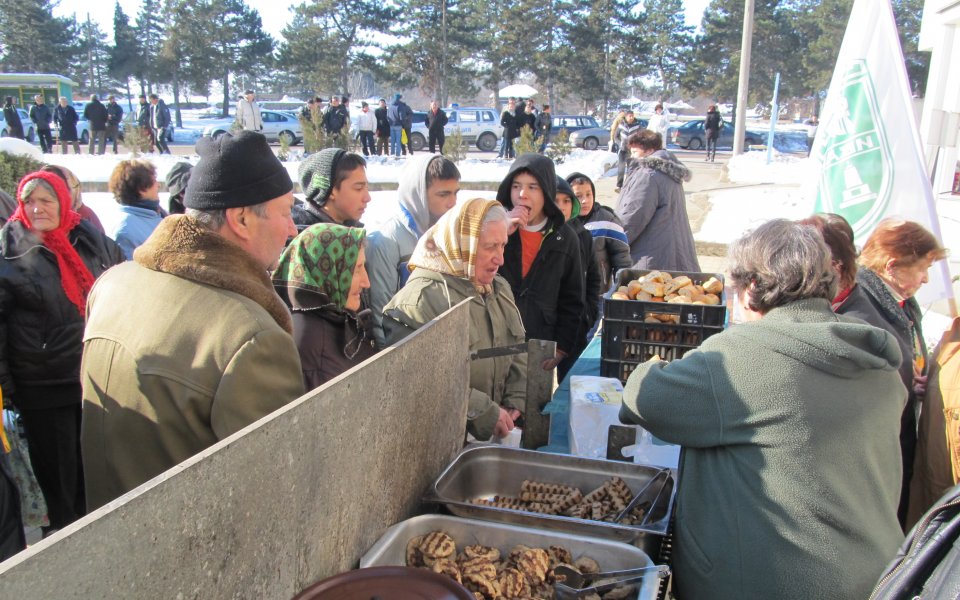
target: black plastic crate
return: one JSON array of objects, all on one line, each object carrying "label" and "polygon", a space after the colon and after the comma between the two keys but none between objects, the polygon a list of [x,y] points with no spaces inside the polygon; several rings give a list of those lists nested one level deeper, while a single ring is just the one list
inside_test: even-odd
[{"label": "black plastic crate", "polygon": [[[629,282],[651,272],[650,270],[620,269],[613,284],[604,296],[604,319],[643,322],[651,313],[676,315],[680,325],[701,325],[715,327],[723,327],[726,319],[726,295],[725,290],[720,293],[720,305],[702,305],[632,300],[615,300],[611,298],[612,293]],[[696,286],[713,277],[724,283],[723,274],[683,272],[670,272],[673,277],[688,276]]]},{"label": "black plastic crate", "polygon": [[601,350],[601,376],[619,378],[624,384],[631,371],[639,364],[658,356],[661,360],[672,361],[680,358],[690,350],[699,346],[706,339],[724,329],[720,327],[697,327],[677,325],[662,325],[605,320]]},{"label": "black plastic crate", "polygon": [[[701,345],[704,340],[723,330],[726,318],[725,294],[721,293],[721,305],[700,305],[629,300],[614,300],[609,297],[617,288],[649,272],[625,269],[618,272],[615,284],[605,296],[605,301],[601,353],[601,376],[615,377],[624,382],[637,365],[656,356],[663,360],[672,361],[680,358],[690,350]],[[723,282],[722,276],[708,273],[671,273],[672,276],[686,275],[696,284],[701,284],[712,276]]]}]

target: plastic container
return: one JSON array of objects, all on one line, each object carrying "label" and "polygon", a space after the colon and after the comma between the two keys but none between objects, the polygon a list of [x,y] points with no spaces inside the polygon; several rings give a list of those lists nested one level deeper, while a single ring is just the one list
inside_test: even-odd
[{"label": "plastic container", "polygon": [[[601,376],[614,377],[625,383],[630,374],[638,365],[656,356],[663,360],[671,361],[680,358],[688,351],[699,346],[709,337],[723,330],[726,320],[726,292],[721,292],[719,305],[709,305],[631,300],[615,300],[611,296],[617,288],[650,272],[650,270],[620,269],[612,286],[604,296],[604,314],[601,351]],[[673,277],[685,275],[698,285],[712,277],[724,282],[722,274],[683,272],[670,272]],[[646,322],[651,318],[656,318],[658,323]]]}]

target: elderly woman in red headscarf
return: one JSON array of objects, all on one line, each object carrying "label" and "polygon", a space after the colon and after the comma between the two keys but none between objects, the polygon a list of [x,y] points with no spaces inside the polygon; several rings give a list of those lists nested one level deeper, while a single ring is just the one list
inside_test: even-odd
[{"label": "elderly woman in red headscarf", "polygon": [[84,495],[79,440],[81,413],[80,368],[86,299],[96,277],[125,258],[120,248],[72,209],[72,197],[63,179],[48,171],[27,174],[20,182],[17,194],[18,208],[0,231],[0,384],[5,402],[13,404],[21,413],[32,465],[48,506],[51,531],[62,528],[85,513]]}]

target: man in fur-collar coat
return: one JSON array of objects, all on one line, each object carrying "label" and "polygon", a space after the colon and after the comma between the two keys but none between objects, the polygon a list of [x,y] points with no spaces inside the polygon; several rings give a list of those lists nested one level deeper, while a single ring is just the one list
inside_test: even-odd
[{"label": "man in fur-collar coat", "polygon": [[103,274],[89,294],[82,369],[83,401],[82,449],[88,508],[92,511],[302,395],[304,386],[299,355],[291,335],[291,314],[274,290],[268,271],[274,269],[287,239],[297,233],[290,214],[294,201],[291,179],[260,133],[246,131],[201,140],[196,147],[201,159],[192,172],[184,202],[188,213],[165,218],[129,261]]},{"label": "man in fur-collar coat", "polygon": [[648,129],[631,135],[626,142],[632,157],[627,166],[626,182],[619,197],[616,212],[622,223],[626,234],[632,260],[636,269],[653,269],[669,271],[696,272],[700,270],[686,208],[685,197],[682,183],[691,179],[691,171],[663,148],[661,135]]}]

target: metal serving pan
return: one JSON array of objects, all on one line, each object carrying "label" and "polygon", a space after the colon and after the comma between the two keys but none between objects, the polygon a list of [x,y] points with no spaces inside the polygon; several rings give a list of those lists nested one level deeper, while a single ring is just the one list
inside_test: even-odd
[{"label": "metal serving pan", "polygon": [[[446,515],[432,514],[414,517],[390,527],[360,560],[360,568],[396,565],[405,565],[407,543],[411,538],[435,531],[442,531],[454,539],[459,551],[464,545],[479,544],[497,548],[505,555],[518,544],[534,547],[546,548],[552,545],[561,546],[569,550],[575,559],[586,555],[597,561],[603,571],[610,571],[652,566],[652,562],[648,555],[638,548],[622,543],[555,531],[549,531],[494,522],[467,519]],[[660,579],[653,571],[650,576],[644,577],[637,600],[653,600],[658,595]]]},{"label": "metal serving pan", "polygon": [[613,476],[621,477],[635,496],[663,470],[659,467],[511,448],[498,445],[472,445],[465,448],[441,474],[427,494],[425,500],[442,504],[452,513],[459,516],[566,532],[634,544],[652,556],[657,556],[662,539],[667,533],[675,495],[676,470],[670,469],[670,477],[662,479],[650,487],[662,486],[662,490],[652,495],[657,498],[645,524],[633,526],[473,504],[471,500],[519,495],[522,482],[526,479],[577,487],[585,494],[601,486]]}]

